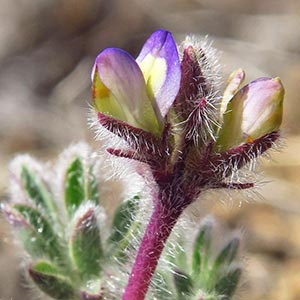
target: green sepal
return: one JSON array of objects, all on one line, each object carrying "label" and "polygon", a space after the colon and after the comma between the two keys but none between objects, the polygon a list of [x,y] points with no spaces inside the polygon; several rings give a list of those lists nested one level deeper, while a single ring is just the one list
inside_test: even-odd
[{"label": "green sepal", "polygon": [[183,296],[192,294],[193,290],[193,282],[191,277],[187,274],[179,270],[176,270],[174,274],[173,273],[174,282],[178,295]]},{"label": "green sepal", "polygon": [[84,200],[90,200],[98,205],[99,197],[97,182],[95,174],[93,172],[93,168],[85,166],[81,158],[77,156],[71,162],[66,171],[65,180],[65,193],[64,191],[65,199],[65,204],[67,209],[68,215],[71,218],[75,212]]},{"label": "green sepal", "polygon": [[216,283],[215,290],[219,295],[225,295],[229,297],[232,296],[236,289],[237,288],[242,271],[241,268],[238,267],[230,271],[226,274]]},{"label": "green sepal", "polygon": [[15,204],[11,206],[11,213],[19,214],[19,218],[23,218],[23,222],[21,222],[20,237],[27,252],[34,257],[43,257],[45,256],[54,261],[63,262],[64,260],[63,249],[60,243],[59,238],[54,231],[52,227],[48,221],[38,210],[27,205],[21,204]]},{"label": "green sepal", "polygon": [[55,220],[57,219],[57,209],[55,204],[47,188],[40,178],[39,179],[33,171],[29,169],[24,164],[21,169],[21,182],[29,198],[35,203],[38,208],[41,207]]},{"label": "green sepal", "polygon": [[99,276],[101,269],[101,260],[103,257],[103,251],[101,243],[100,233],[94,207],[91,207],[87,209],[80,215],[75,216],[74,225],[71,235],[69,243],[70,255],[73,263],[77,269],[80,275],[84,280],[88,280],[95,276]]},{"label": "green sepal", "polygon": [[46,261],[39,261],[30,267],[28,271],[31,278],[38,287],[45,293],[54,299],[67,300],[74,298],[76,294],[76,292],[69,279],[59,273],[56,267],[50,263]]}]

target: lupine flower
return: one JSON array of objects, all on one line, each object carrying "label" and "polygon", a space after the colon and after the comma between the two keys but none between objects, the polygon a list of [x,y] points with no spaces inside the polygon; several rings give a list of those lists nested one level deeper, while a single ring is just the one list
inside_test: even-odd
[{"label": "lupine flower", "polygon": [[108,48],[101,52],[96,59],[92,75],[93,83],[93,96],[96,110],[101,113],[108,115],[125,122],[135,127],[143,129],[157,135],[161,134],[164,124],[164,119],[170,108],[178,92],[180,81],[180,63],[177,48],[172,36],[169,32],[163,30],[159,30],[152,34],[145,44],[136,60],[129,53],[117,48]]}]

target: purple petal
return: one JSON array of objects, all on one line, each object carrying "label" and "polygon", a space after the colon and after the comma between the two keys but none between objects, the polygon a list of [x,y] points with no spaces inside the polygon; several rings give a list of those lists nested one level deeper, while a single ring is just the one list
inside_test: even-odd
[{"label": "purple petal", "polygon": [[136,60],[142,69],[147,85],[148,93],[154,102],[156,107],[156,113],[161,115],[157,117],[165,117],[173,103],[178,92],[179,91],[181,75],[180,62],[176,44],[170,32],[161,29],[154,32],[146,42]]},{"label": "purple petal", "polygon": [[147,95],[145,81],[142,73],[136,61],[126,52],[120,49],[114,48],[108,48],[99,54],[96,60],[96,65],[100,80],[119,105],[118,109],[115,104],[110,106],[105,103],[104,104],[106,97],[103,102],[103,109],[101,109],[101,103],[97,105],[102,113],[107,113],[118,118],[120,114],[115,115],[114,112],[121,108],[125,117],[121,119],[134,126],[142,128],[148,131],[157,132],[158,126],[153,108],[150,100]]},{"label": "purple petal", "polygon": [[281,124],[282,118],[282,103],[284,91],[281,81],[275,78],[259,78],[243,88],[241,92],[246,98],[244,102],[244,110],[242,127],[245,133],[257,136],[258,132],[261,136],[271,130],[267,127],[270,127],[274,130],[277,130]]}]

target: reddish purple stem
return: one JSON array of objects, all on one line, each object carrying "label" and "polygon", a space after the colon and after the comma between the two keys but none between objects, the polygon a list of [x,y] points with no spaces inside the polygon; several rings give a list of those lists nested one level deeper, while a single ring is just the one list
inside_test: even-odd
[{"label": "reddish purple stem", "polygon": [[158,200],[152,215],[139,248],[135,262],[125,291],[122,300],[143,300],[147,292],[150,282],[155,270],[166,241],[178,219],[185,207],[172,209],[164,207]]}]

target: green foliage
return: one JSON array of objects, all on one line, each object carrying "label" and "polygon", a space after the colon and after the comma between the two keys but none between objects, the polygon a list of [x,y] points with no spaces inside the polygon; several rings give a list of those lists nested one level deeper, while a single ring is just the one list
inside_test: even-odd
[{"label": "green foliage", "polygon": [[46,257],[54,261],[58,260],[62,263],[64,260],[64,252],[61,241],[50,224],[49,220],[37,209],[25,204],[15,204],[11,206],[11,213],[19,216],[19,218],[24,225],[21,228],[21,232],[20,236],[25,248],[30,255],[34,258]]},{"label": "green foliage", "polygon": [[29,199],[39,208],[41,208],[56,220],[57,214],[57,209],[55,204],[51,196],[51,195],[46,186],[40,178],[31,170],[24,164],[21,168],[21,184]]},{"label": "green foliage", "polygon": [[139,196],[136,196],[131,199],[125,202],[121,203],[121,204],[117,209],[115,213],[113,218],[111,234],[109,239],[114,243],[120,242],[126,235],[128,232],[133,221],[134,217],[137,212]]},{"label": "green foliage", "polygon": [[82,161],[79,157],[76,157],[71,163],[67,169],[65,179],[65,203],[70,218],[76,210],[85,199],[85,174],[84,167]]},{"label": "green foliage", "polygon": [[26,202],[14,202],[3,205],[2,210],[4,214],[17,231],[20,240],[31,261],[28,271],[29,276],[39,289],[52,298],[66,300],[103,299],[103,294],[108,294],[106,284],[111,275],[109,270],[118,270],[120,257],[124,263],[127,257],[126,250],[138,226],[132,219],[138,209],[138,196],[122,202],[116,211],[111,228],[104,228],[104,212],[99,201],[99,192],[94,163],[89,161],[79,154],[72,156],[62,174],[57,174],[58,178],[63,178],[63,191],[61,196],[51,192],[52,182],[44,182],[34,169],[29,163],[23,163],[19,170],[20,186],[26,198]]},{"label": "green foliage", "polygon": [[29,274],[34,283],[45,293],[55,299],[60,299],[64,300],[71,299],[75,299],[76,291],[71,282],[70,279],[58,273],[57,268],[50,263],[45,261],[39,261],[29,268]]},{"label": "green foliage", "polygon": [[84,165],[83,160],[77,156],[73,160],[68,167],[66,171],[65,180],[65,203],[68,213],[69,218],[71,218],[80,205],[82,203],[86,200],[90,200],[96,204],[98,204],[99,196],[97,184],[96,177],[93,171],[93,166],[88,166]]},{"label": "green foliage", "polygon": [[170,274],[164,273],[163,269],[157,270],[163,278],[167,288],[171,293],[163,295],[158,291],[155,291],[156,298],[160,300],[199,300],[197,299],[210,300],[231,299],[238,285],[241,275],[241,268],[237,261],[237,257],[239,245],[239,238],[235,237],[231,238],[221,248],[219,252],[215,253],[213,245],[213,239],[214,235],[213,228],[213,222],[207,219],[201,226],[193,244],[192,249],[189,249],[186,243],[182,237],[176,242],[176,246],[167,245],[165,258],[171,265],[173,270],[172,275],[173,279],[170,281]]},{"label": "green foliage", "polygon": [[74,265],[80,274],[81,278],[89,280],[95,276],[99,276],[101,269],[101,260],[103,257],[103,251],[101,243],[100,234],[100,229],[97,223],[97,218],[95,214],[95,207],[90,207],[81,214],[78,214],[74,219],[75,223],[72,229],[71,237],[69,242],[70,256]]},{"label": "green foliage", "polygon": [[109,237],[109,241],[111,245],[111,250],[115,257],[121,262],[125,262],[128,257],[126,249],[132,249],[132,241],[138,233],[140,226],[139,222],[134,220],[138,211],[138,202],[140,198],[139,196],[136,196],[124,202],[117,208],[113,218],[111,233]]},{"label": "green foliage", "polygon": [[[121,264],[126,265],[128,261],[128,255],[133,249],[140,231],[139,204],[140,197],[136,196],[122,202],[113,215],[110,228],[104,221],[104,211],[99,200],[99,186],[97,180],[95,164],[79,154],[75,154],[67,162],[67,167],[59,169],[62,174],[57,174],[57,178],[62,178],[62,191],[61,195],[54,193],[52,182],[44,182],[41,177],[29,163],[23,163],[19,170],[19,182],[21,190],[26,197],[26,201],[20,202],[14,201],[10,204],[6,204],[1,208],[4,214],[17,231],[19,238],[30,258],[30,265],[28,269],[29,277],[42,292],[54,299],[69,300],[115,300],[119,299],[111,292],[109,282],[113,277],[120,281]],[[206,221],[201,226],[192,247],[188,246],[185,235],[179,236],[175,244],[168,242],[166,248],[173,251],[166,251],[164,259],[172,266],[172,272],[167,272],[163,269],[157,270],[153,280],[157,282],[154,299],[163,300],[230,300],[237,287],[241,274],[241,268],[236,262],[239,245],[239,239],[235,237],[227,241],[216,254],[213,250],[213,221]]]}]

